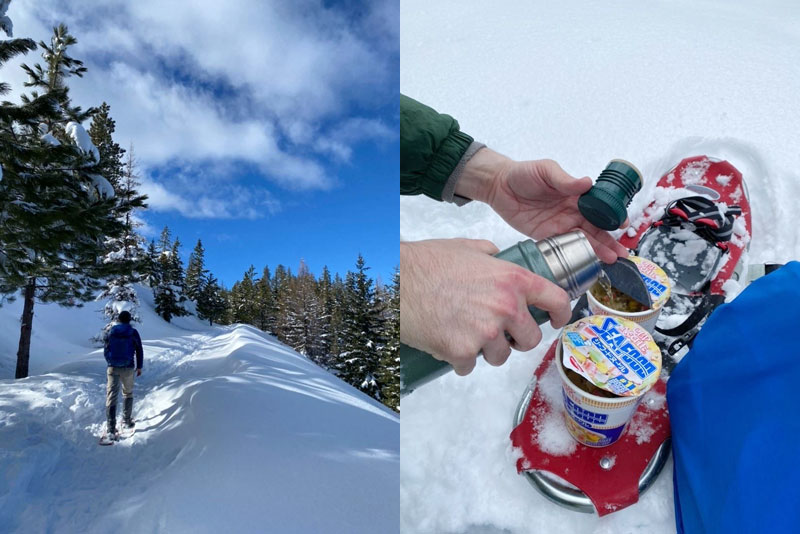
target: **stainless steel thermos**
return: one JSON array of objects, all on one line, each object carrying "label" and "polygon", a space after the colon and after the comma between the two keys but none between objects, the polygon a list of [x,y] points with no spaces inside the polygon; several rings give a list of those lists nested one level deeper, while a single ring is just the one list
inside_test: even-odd
[{"label": "stainless steel thermos", "polygon": [[[587,291],[597,280],[601,272],[601,265],[585,235],[580,231],[572,231],[567,233],[538,241],[525,240],[496,254],[497,258],[512,262],[550,280],[565,290],[573,300]],[[419,386],[453,369],[449,364],[417,349],[401,344],[400,352],[401,366],[401,394],[408,394]],[[529,305],[529,311],[538,325],[549,321],[549,315],[544,311]]]}]

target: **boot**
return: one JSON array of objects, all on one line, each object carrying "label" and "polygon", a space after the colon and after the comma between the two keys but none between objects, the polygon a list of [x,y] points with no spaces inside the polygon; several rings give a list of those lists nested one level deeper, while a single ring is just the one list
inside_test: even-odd
[{"label": "boot", "polygon": [[116,420],[117,408],[116,404],[111,406],[107,406],[107,434],[112,435],[116,433]]},{"label": "boot", "polygon": [[133,398],[131,397],[129,398],[125,398],[124,401],[123,423],[126,428],[131,428],[135,426],[135,422],[133,421],[132,416]]}]

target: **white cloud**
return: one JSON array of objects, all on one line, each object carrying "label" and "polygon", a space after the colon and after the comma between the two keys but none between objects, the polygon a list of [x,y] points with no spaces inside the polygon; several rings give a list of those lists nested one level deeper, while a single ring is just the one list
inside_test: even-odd
[{"label": "white cloud", "polygon": [[143,179],[140,191],[148,196],[147,203],[150,209],[157,212],[177,212],[188,218],[244,219],[258,219],[280,211],[280,204],[269,192],[262,188],[233,185],[216,185],[214,194],[203,193],[181,185],[179,181],[170,181],[171,185],[180,187],[180,190],[172,191],[160,183],[147,179]]},{"label": "white cloud", "polygon": [[[366,2],[348,14],[341,8],[325,7],[320,0],[239,0],[233,1],[161,0],[73,0],[68,3],[57,0],[13,1],[9,10],[17,35],[48,41],[53,24],[64,21],[79,41],[71,55],[86,60],[88,71],[84,79],[71,82],[72,100],[85,107],[107,101],[117,125],[116,139],[125,147],[132,141],[144,171],[166,165],[198,164],[232,160],[248,163],[277,185],[292,190],[331,188],[336,180],[324,166],[325,157],[340,162],[350,160],[355,143],[385,139],[397,133],[373,116],[396,101],[399,15],[396,0]],[[153,189],[152,207],[162,202],[190,212],[162,186],[162,190]],[[1,74],[19,92],[25,79],[20,68],[8,64]],[[233,213],[220,207],[210,199],[202,205],[202,213]],[[39,60],[36,51],[22,59],[30,64]]]},{"label": "white cloud", "polygon": [[352,154],[352,149],[348,145],[326,137],[319,139],[315,142],[315,147],[317,151],[328,154],[340,161],[349,161]]},{"label": "white cloud", "polygon": [[112,113],[118,125],[125,124],[130,138],[134,139],[138,158],[147,168],[172,162],[201,162],[205,160],[240,160],[257,164],[273,181],[293,189],[319,188],[329,186],[331,181],[320,164],[314,160],[285,152],[279,148],[273,125],[265,121],[253,119],[237,120],[226,115],[223,109],[208,95],[181,85],[168,85],[151,74],[138,71],[125,64],[113,63],[108,71],[95,74],[87,73],[84,91],[96,92],[102,77],[108,84],[104,86],[105,94],[94,94],[95,100],[104,99],[111,105]]},{"label": "white cloud", "polygon": [[139,191],[148,196],[147,203],[149,208],[155,211],[177,211],[183,214],[191,212],[191,203],[187,200],[176,194],[169,191],[161,184],[143,178]]},{"label": "white cloud", "polygon": [[392,139],[397,135],[396,131],[379,120],[357,117],[348,119],[336,125],[325,135],[318,138],[314,146],[320,152],[330,154],[340,161],[349,161],[352,154],[352,145],[367,140],[379,141]]},{"label": "white cloud", "polygon": [[136,211],[132,216],[134,223],[139,233],[146,238],[154,238],[158,236],[160,231],[153,226],[140,216],[140,212]]},{"label": "white cloud", "polygon": [[396,136],[396,131],[388,126],[383,121],[359,117],[355,117],[346,120],[336,126],[332,131],[331,136],[344,142],[357,142],[369,139],[379,139],[383,140],[390,139]]}]

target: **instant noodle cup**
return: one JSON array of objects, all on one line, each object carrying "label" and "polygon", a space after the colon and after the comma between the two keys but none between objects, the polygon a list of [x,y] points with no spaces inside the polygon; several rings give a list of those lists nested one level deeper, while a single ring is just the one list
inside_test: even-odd
[{"label": "instant noodle cup", "polygon": [[620,438],[644,395],[659,379],[662,364],[660,350],[649,333],[640,325],[626,319],[612,316],[593,315],[579,320],[565,327],[558,345],[555,360],[562,383],[566,425],[573,438],[584,445],[592,447],[604,447],[612,444]]},{"label": "instant noodle cup", "polygon": [[[646,286],[651,298],[651,307],[647,309],[642,305],[626,297],[622,301],[622,306],[617,302],[609,302],[605,297],[605,292],[598,281],[586,294],[589,308],[594,315],[612,315],[624,318],[638,323],[652,334],[655,329],[656,323],[663,307],[671,295],[671,283],[668,277],[661,267],[649,260],[635,256],[629,256],[629,260],[634,262]],[[629,305],[638,305],[640,311],[630,311]],[[612,289],[614,293],[618,292]]]}]

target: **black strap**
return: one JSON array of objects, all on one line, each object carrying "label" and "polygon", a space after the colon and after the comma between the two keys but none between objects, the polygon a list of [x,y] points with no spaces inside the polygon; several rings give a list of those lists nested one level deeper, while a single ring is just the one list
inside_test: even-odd
[{"label": "black strap", "polygon": [[659,224],[675,227],[687,227],[700,237],[712,244],[716,245],[729,241],[732,235],[735,220],[742,212],[740,206],[733,205],[726,208],[724,216],[720,213],[720,208],[714,201],[702,196],[691,196],[678,199],[670,203],[665,210],[665,214],[659,222]]},{"label": "black strap", "polygon": [[663,335],[670,337],[680,337],[685,335],[697,327],[699,323],[709,315],[717,307],[724,302],[724,296],[706,293],[701,301],[684,321],[675,327],[667,329],[662,329],[656,326],[655,330]]},{"label": "black strap", "polygon": [[666,352],[669,356],[673,357],[685,348],[690,349],[693,342],[695,338],[699,332],[699,329],[689,334],[676,339],[667,347]]}]

